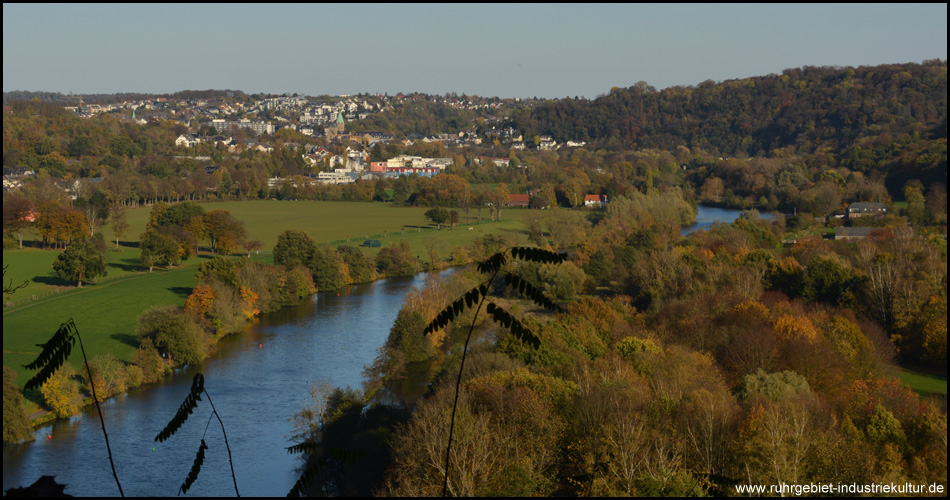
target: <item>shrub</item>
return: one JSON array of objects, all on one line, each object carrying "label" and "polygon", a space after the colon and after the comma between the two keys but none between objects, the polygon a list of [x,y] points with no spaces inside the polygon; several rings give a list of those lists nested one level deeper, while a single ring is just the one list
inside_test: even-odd
[{"label": "shrub", "polygon": [[168,369],[167,363],[163,360],[161,355],[156,348],[151,338],[142,338],[140,346],[133,355],[132,359],[135,367],[140,369],[142,380],[140,383],[152,383],[162,378]]},{"label": "shrub", "polygon": [[81,405],[81,396],[79,392],[79,382],[75,380],[76,372],[74,367],[70,363],[65,363],[41,386],[40,391],[47,405],[58,417],[67,418],[78,413]]},{"label": "shrub", "polygon": [[173,306],[153,306],[139,315],[137,333],[140,340],[150,339],[159,353],[168,355],[175,363],[180,365],[198,363],[205,357],[203,333],[201,329],[190,316]]},{"label": "shrub", "polygon": [[19,387],[15,383],[16,372],[9,367],[3,366],[3,444],[16,443],[33,439],[32,429],[24,405],[24,399]]},{"label": "shrub", "polygon": [[388,277],[405,276],[414,274],[416,270],[416,260],[412,255],[408,243],[404,241],[391,244],[382,249],[377,256],[376,261],[376,267],[380,275]]},{"label": "shrub", "polygon": [[274,261],[275,264],[291,268],[301,265],[307,266],[312,259],[316,249],[316,245],[312,239],[304,232],[297,230],[287,230],[280,234],[273,251]]},{"label": "shrub", "polygon": [[[120,360],[110,353],[94,355],[89,362],[89,369],[92,373],[92,383],[94,384],[96,391],[95,395],[100,402],[114,395],[124,392],[128,387],[128,377],[124,363]],[[90,382],[87,378],[89,374],[85,374],[84,379],[88,388]]]}]

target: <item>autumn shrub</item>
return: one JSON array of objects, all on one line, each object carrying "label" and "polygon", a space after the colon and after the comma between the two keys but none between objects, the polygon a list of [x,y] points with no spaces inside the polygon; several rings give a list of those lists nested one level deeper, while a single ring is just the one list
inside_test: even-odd
[{"label": "autumn shrub", "polygon": [[15,382],[16,373],[13,369],[3,366],[3,444],[17,443],[33,439],[32,430],[25,406],[23,394]]},{"label": "autumn shrub", "polygon": [[811,393],[811,389],[806,379],[793,371],[786,371],[771,373],[767,373],[760,369],[756,373],[745,376],[739,397],[746,401],[753,401],[762,398],[774,401],[780,401],[801,394]]},{"label": "autumn shrub", "polygon": [[[139,368],[142,379],[141,383],[151,383],[157,381],[162,378],[169,369],[168,363],[164,360],[154,344],[152,338],[140,338],[140,345],[133,354],[132,359],[135,367]],[[130,377],[135,376],[130,374]]]},{"label": "autumn shrub", "polygon": [[229,284],[233,286],[237,284],[234,273],[235,261],[230,260],[222,257],[216,257],[200,264],[196,272],[195,278],[198,283],[202,283],[217,280]]},{"label": "autumn shrub", "polygon": [[78,413],[81,407],[82,397],[79,390],[80,386],[75,368],[70,363],[65,363],[40,387],[40,391],[48,407],[60,418],[67,418]]},{"label": "autumn shrub", "polygon": [[375,263],[377,271],[379,275],[388,277],[405,276],[414,274],[418,267],[418,260],[412,253],[408,243],[404,241],[390,244],[381,249],[376,258]]},{"label": "autumn shrub", "polygon": [[348,269],[341,254],[332,248],[317,248],[312,255],[311,259],[307,265],[313,274],[314,282],[319,291],[332,291],[340,288],[350,282],[350,278]]},{"label": "autumn shrub", "polygon": [[373,260],[356,247],[345,245],[337,246],[337,251],[342,258],[348,269],[349,279],[349,283],[364,283],[372,281],[375,277],[375,265]]},{"label": "autumn shrub", "polygon": [[[153,306],[142,313],[138,319],[137,334],[141,343],[147,339],[151,341],[160,354],[167,355],[177,365],[193,364],[202,361],[206,355],[204,333],[201,328],[192,317],[174,306]],[[220,301],[215,300],[215,305]]]},{"label": "autumn shrub", "polygon": [[583,270],[570,261],[557,264],[544,264],[539,267],[538,272],[538,277],[543,283],[543,289],[553,298],[560,300],[571,300],[575,298],[577,294],[581,293],[586,276]]},{"label": "autumn shrub", "polygon": [[302,299],[311,295],[317,291],[312,275],[306,267],[302,266],[297,266],[289,271],[284,290],[285,299],[289,305],[299,302]]},{"label": "autumn shrub", "polygon": [[[97,399],[101,402],[110,397],[124,392],[129,386],[129,382],[125,364],[111,353],[95,354],[89,362],[89,370],[92,374],[92,380],[87,379],[90,375],[86,374],[82,377],[88,390],[91,383],[94,384]],[[89,390],[90,395],[93,393]]]}]

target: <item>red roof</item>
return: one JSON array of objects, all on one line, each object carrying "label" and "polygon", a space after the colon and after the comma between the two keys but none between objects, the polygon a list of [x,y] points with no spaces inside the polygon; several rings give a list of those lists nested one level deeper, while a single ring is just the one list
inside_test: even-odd
[{"label": "red roof", "polygon": [[509,194],[508,196],[509,202],[519,202],[528,203],[530,200],[530,196],[526,194]]},{"label": "red roof", "polygon": [[591,201],[596,201],[598,202],[605,201],[606,197],[605,195],[586,194],[584,202]]}]

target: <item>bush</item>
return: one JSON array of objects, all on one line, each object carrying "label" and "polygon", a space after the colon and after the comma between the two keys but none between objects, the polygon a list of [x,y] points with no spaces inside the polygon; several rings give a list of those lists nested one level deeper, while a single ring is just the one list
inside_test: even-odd
[{"label": "bush", "polygon": [[316,249],[316,243],[305,233],[298,230],[287,230],[280,234],[273,251],[274,261],[275,264],[291,268],[301,265],[307,266],[312,259]]},{"label": "bush", "polygon": [[70,363],[65,363],[41,386],[40,391],[48,407],[60,418],[67,418],[78,413],[80,409],[82,400],[79,390],[79,382],[75,380],[76,374],[75,368]]},{"label": "bush", "polygon": [[24,406],[24,399],[19,387],[15,383],[16,372],[9,367],[3,366],[3,444],[17,443],[34,439],[29,419]]},{"label": "bush", "polygon": [[142,379],[137,385],[144,383],[151,383],[156,381],[163,377],[168,370],[168,366],[150,338],[143,338],[139,347],[133,355],[132,359],[135,367],[139,369]]},{"label": "bush", "polygon": [[313,256],[308,266],[313,274],[314,282],[318,290],[323,291],[330,291],[338,289],[347,284],[349,280],[348,272],[342,256],[330,247],[324,250],[317,249],[313,254]]},{"label": "bush", "polygon": [[[111,353],[94,355],[89,362],[89,369],[92,373],[92,382],[96,390],[95,395],[100,402],[114,395],[122,393],[129,387],[127,374],[125,364]],[[90,382],[87,378],[88,374],[83,377],[88,388]]]},{"label": "bush", "polygon": [[178,365],[199,363],[205,357],[203,331],[191,317],[174,306],[153,306],[145,311],[139,316],[137,332],[140,341],[151,340],[160,354],[167,355]]},{"label": "bush", "polygon": [[377,256],[376,261],[376,267],[379,274],[388,277],[413,275],[416,271],[416,258],[414,258],[407,242],[401,240],[400,242],[391,244],[381,250]]}]

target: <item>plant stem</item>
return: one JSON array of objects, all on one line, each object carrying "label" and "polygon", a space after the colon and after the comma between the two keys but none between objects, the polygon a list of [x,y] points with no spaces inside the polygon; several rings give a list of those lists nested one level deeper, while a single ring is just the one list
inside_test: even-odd
[{"label": "plant stem", "polygon": [[124,497],[124,493],[116,472],[110,447],[108,435],[104,424],[104,420],[95,390],[95,385],[81,338],[78,331],[74,326],[84,359],[84,363],[88,373],[90,386],[92,394],[98,413],[102,430],[104,435],[107,448],[108,455],[114,478],[120,492],[120,496]]},{"label": "plant stem", "polygon": [[[467,353],[467,347],[473,332],[478,314],[488,294],[482,294],[480,301],[473,317],[472,323],[464,344],[463,349],[459,372],[457,379],[455,394],[450,424],[450,428],[445,463],[445,473],[441,497],[445,497],[447,492],[447,485],[450,466],[450,452],[453,439],[455,417],[457,408],[460,389],[460,385]],[[487,282],[488,286],[487,291],[489,291],[499,270],[496,270]]]},{"label": "plant stem", "polygon": [[229,445],[224,425],[211,400],[210,394],[205,390],[204,392],[208,399],[209,403],[212,407],[213,413],[217,418],[221,426],[224,437],[225,442],[229,457],[229,462],[231,470],[232,478],[237,496],[240,497],[237,485],[233,467],[233,462]]}]

